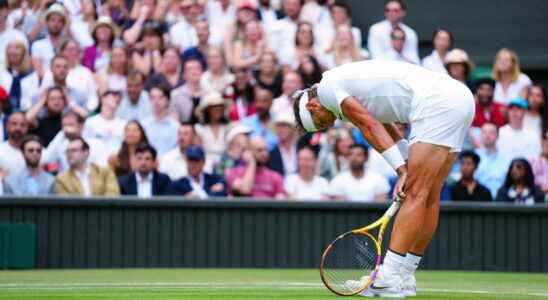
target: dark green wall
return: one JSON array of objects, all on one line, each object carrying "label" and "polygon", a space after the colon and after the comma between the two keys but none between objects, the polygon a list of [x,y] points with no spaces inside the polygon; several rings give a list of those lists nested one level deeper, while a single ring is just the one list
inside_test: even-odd
[{"label": "dark green wall", "polygon": [[[314,268],[318,266],[320,254],[328,242],[339,234],[352,228],[370,223],[384,212],[387,206],[378,204],[245,201],[239,200],[215,201],[187,201],[179,199],[127,200],[10,199],[2,198],[0,202],[0,222],[35,223],[38,231],[37,252],[37,268],[97,268],[152,267],[283,268]],[[439,230],[428,251],[422,267],[431,269],[548,272],[548,259],[543,255],[548,247],[548,206],[526,207],[507,205],[447,203],[442,206]]]}]

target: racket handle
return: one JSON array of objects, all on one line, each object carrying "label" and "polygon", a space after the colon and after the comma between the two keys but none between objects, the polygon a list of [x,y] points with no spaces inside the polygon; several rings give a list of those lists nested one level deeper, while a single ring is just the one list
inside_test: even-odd
[{"label": "racket handle", "polygon": [[401,202],[400,198],[395,198],[391,205],[386,212],[386,215],[390,218],[392,218],[401,206]]}]

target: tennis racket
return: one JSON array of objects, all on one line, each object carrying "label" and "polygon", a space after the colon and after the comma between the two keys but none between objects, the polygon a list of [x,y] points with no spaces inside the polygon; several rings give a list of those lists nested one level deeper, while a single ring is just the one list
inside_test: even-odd
[{"label": "tennis racket", "polygon": [[[324,284],[329,290],[338,295],[345,296],[355,295],[367,289],[373,282],[377,275],[378,269],[381,263],[381,250],[384,231],[392,218],[398,210],[401,204],[401,199],[396,197],[383,216],[371,224],[361,228],[355,229],[340,235],[326,247],[321,258],[320,271],[321,278]],[[371,231],[376,228],[380,228],[376,238]]]}]

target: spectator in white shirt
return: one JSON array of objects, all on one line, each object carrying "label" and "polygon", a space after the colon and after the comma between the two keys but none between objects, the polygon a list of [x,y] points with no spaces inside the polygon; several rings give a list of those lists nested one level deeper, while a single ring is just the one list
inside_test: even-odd
[{"label": "spectator in white shirt", "polygon": [[123,93],[121,102],[116,112],[118,117],[127,120],[135,120],[142,122],[147,117],[152,114],[152,107],[149,98],[149,93],[144,89],[145,77],[141,72],[134,70],[128,73],[127,78],[127,90]]},{"label": "spectator in white shirt", "polygon": [[548,100],[545,88],[541,85],[537,84],[533,84],[529,89],[528,96],[528,103],[529,109],[526,113],[524,117],[524,126],[526,129],[534,131],[539,137],[544,135],[541,133],[548,131]]},{"label": "spectator in white shirt", "polygon": [[207,53],[207,62],[208,68],[202,75],[200,79],[200,84],[203,90],[207,92],[214,92],[223,93],[225,89],[233,83],[236,77],[227,69],[226,60],[223,52],[221,48],[215,47],[210,47]]},{"label": "spectator in white shirt", "polygon": [[329,185],[328,181],[324,178],[316,175],[316,171],[318,166],[316,153],[310,147],[304,147],[298,151],[298,174],[292,174],[286,177],[284,183],[284,187],[290,199],[303,200],[325,200],[329,199],[328,193]]},{"label": "spectator in white shirt", "polygon": [[206,14],[207,20],[210,26],[211,32],[211,43],[215,45],[221,45],[223,41],[226,30],[231,27],[236,19],[236,6],[234,1],[228,0],[219,0],[217,1],[207,1],[206,8]]},{"label": "spectator in white shirt", "polygon": [[101,97],[101,108],[100,113],[89,118],[88,118],[84,124],[83,136],[102,140],[106,148],[106,150],[109,155],[118,151],[123,139],[124,128],[127,121],[116,116],[116,112],[121,98],[121,93],[117,91],[106,91]]},{"label": "spectator in white shirt", "polygon": [[296,69],[303,58],[308,55],[312,56],[318,61],[324,53],[325,49],[321,48],[316,41],[313,24],[301,21],[298,24],[295,41],[293,45],[283,50],[279,55],[280,64],[283,65],[285,70],[292,70]]},{"label": "spectator in white shirt", "polygon": [[442,29],[438,29],[434,31],[433,38],[433,44],[434,48],[431,54],[427,56],[422,59],[422,66],[430,70],[446,74],[447,70],[445,67],[445,58],[451,47],[453,42],[452,34],[448,30]]},{"label": "spectator in white shirt", "polygon": [[169,31],[169,40],[171,44],[175,46],[179,49],[181,53],[187,49],[196,46],[198,43],[198,39],[195,27],[194,26],[199,20],[199,10],[196,9],[198,4],[196,0],[183,0],[179,2],[179,8],[181,11],[184,18],[172,26]]},{"label": "spectator in white shirt", "polygon": [[13,112],[8,118],[6,126],[7,128],[8,140],[0,143],[0,178],[2,174],[7,175],[16,175],[25,168],[25,161],[22,153],[20,147],[24,137],[28,132],[28,123],[23,112]]},{"label": "spectator in white shirt", "polygon": [[352,26],[351,13],[350,7],[343,1],[337,0],[330,7],[330,17],[322,24],[314,24],[319,26],[315,26],[315,31],[318,43],[318,47],[323,51],[327,50],[331,45],[336,35],[336,30],[339,26],[344,25],[350,26],[354,41],[357,47],[362,47],[362,34],[360,29],[354,26]]},{"label": "spectator in white shirt", "polygon": [[8,44],[13,41],[18,40],[24,43],[26,48],[28,48],[28,41],[26,35],[22,32],[16,29],[9,27],[7,23],[8,15],[10,11],[8,5],[8,1],[2,1],[2,4],[0,4],[0,66],[4,66],[6,58],[6,49]]},{"label": "spectator in white shirt", "polygon": [[[110,59],[108,65],[104,68],[96,72],[96,80],[99,94],[103,93],[108,90],[113,90],[124,91],[127,87],[126,77],[130,68],[130,60],[128,57],[127,49],[121,45],[114,45],[112,50]],[[134,55],[137,55],[134,50]]]},{"label": "spectator in white shirt", "polygon": [[156,86],[151,88],[150,93],[150,99],[153,110],[153,114],[147,118],[143,120],[143,126],[151,144],[157,151],[159,155],[162,155],[173,149],[177,146],[177,131],[180,125],[178,121],[169,115],[170,95],[168,89],[162,86]]},{"label": "spectator in white shirt", "polygon": [[414,64],[419,64],[418,57],[406,57],[403,51],[404,47],[406,43],[406,38],[405,33],[401,28],[395,27],[392,31],[390,35],[392,48],[383,54],[382,57],[383,58],[390,60],[400,61],[409,63]]},{"label": "spectator in white shirt", "polygon": [[531,79],[525,74],[521,72],[518,56],[515,52],[507,48],[503,48],[497,52],[497,53],[493,67],[493,77],[496,81],[494,99],[500,103],[507,104],[512,100],[518,98],[522,98],[526,99],[527,97],[528,88],[532,83]]},{"label": "spectator in white shirt", "polygon": [[194,123],[198,122],[198,118],[194,111],[198,105],[203,94],[200,82],[201,77],[203,73],[203,67],[200,61],[196,58],[188,58],[183,65],[183,76],[185,80],[185,84],[177,88],[172,90],[170,95],[171,99],[169,110],[170,116],[181,122],[190,122]]},{"label": "spectator in white shirt", "polygon": [[337,200],[341,200],[367,202],[383,202],[387,201],[390,188],[388,181],[381,175],[365,169],[365,164],[368,158],[368,150],[365,146],[358,144],[353,144],[350,149],[349,162],[350,170],[341,173],[331,180],[329,191],[332,199]]},{"label": "spectator in white shirt", "polygon": [[385,2],[384,8],[386,20],[374,24],[370,27],[368,37],[368,48],[372,58],[377,58],[382,57],[383,53],[387,52],[391,47],[390,38],[390,34],[394,28],[398,27],[402,29],[405,33],[407,41],[403,50],[406,57],[412,57],[418,59],[418,38],[416,32],[411,28],[403,23],[402,21],[406,14],[406,7],[402,0],[390,0]]},{"label": "spectator in white shirt", "polygon": [[538,156],[541,152],[541,141],[540,136],[536,135],[534,131],[526,130],[523,125],[524,114],[528,107],[527,101],[523,99],[517,99],[510,101],[507,112],[508,116],[508,124],[503,126],[499,130],[499,138],[496,147],[510,159],[519,158],[523,158],[527,159]]},{"label": "spectator in white shirt", "polygon": [[195,134],[193,125],[188,123],[183,123],[177,131],[177,147],[168,152],[160,157],[158,171],[165,173],[173,180],[176,180],[187,175],[187,166],[186,151],[190,146],[194,144]]},{"label": "spectator in white shirt", "polygon": [[[62,131],[60,131],[50,143],[43,153],[41,163],[46,165],[47,170],[54,172],[56,171],[61,172],[65,171],[69,169],[69,163],[66,155],[66,151],[69,141],[77,138],[81,138],[85,119],[81,116],[72,111],[68,111],[62,115]],[[108,155],[103,142],[94,138],[87,137],[86,142],[90,145],[89,162],[96,164],[102,167],[106,167],[107,165]]]},{"label": "spectator in white shirt", "polygon": [[284,14],[286,15],[283,19],[277,20],[268,30],[270,44],[275,52],[280,53],[285,49],[286,49],[294,44],[297,30],[297,25],[299,21],[300,12],[302,7],[301,4],[301,0],[283,0],[282,5]]},{"label": "spectator in white shirt", "polygon": [[53,58],[58,51],[63,40],[63,33],[68,22],[65,8],[59,3],[55,3],[50,6],[46,12],[45,17],[47,29],[47,35],[45,38],[35,41],[32,45],[31,51],[33,68],[37,71],[41,78],[49,68]]}]

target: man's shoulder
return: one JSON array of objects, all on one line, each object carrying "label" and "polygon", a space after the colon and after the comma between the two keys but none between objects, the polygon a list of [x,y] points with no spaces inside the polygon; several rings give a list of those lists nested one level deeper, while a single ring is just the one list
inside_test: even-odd
[{"label": "man's shoulder", "polygon": [[[47,37],[41,39],[39,39],[32,43],[31,49],[34,50],[40,50],[44,48],[49,46],[50,43]],[[34,54],[38,54],[36,53],[31,53]]]},{"label": "man's shoulder", "polygon": [[98,174],[102,176],[106,176],[111,173],[114,174],[114,172],[108,167],[103,167],[98,165],[94,163],[90,163],[90,166],[91,170],[95,170],[97,173]]},{"label": "man's shoulder", "polygon": [[386,20],[382,20],[371,25],[369,31],[371,33],[378,33],[381,31],[387,30],[386,29],[388,26],[389,28],[389,22]]}]

